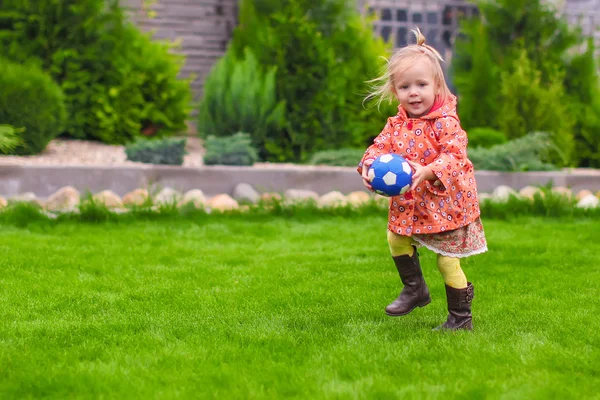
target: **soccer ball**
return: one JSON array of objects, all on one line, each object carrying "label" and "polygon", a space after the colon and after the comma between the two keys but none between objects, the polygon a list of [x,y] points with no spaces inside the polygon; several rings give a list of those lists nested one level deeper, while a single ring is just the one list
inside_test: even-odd
[{"label": "soccer ball", "polygon": [[401,156],[397,154],[385,154],[378,157],[369,168],[368,175],[371,185],[375,192],[383,196],[396,196],[404,193],[408,191],[412,182],[412,169],[406,160]]}]

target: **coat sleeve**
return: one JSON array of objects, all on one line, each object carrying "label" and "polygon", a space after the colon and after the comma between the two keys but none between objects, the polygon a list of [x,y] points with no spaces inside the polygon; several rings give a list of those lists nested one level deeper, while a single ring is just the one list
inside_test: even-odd
[{"label": "coat sleeve", "polygon": [[357,168],[358,173],[362,175],[363,165],[368,161],[373,161],[381,155],[393,152],[392,151],[392,141],[391,139],[394,128],[393,127],[393,119],[389,118],[387,123],[381,133],[374,139],[374,143],[368,147],[363,156]]},{"label": "coat sleeve", "polygon": [[465,131],[461,128],[459,120],[453,117],[444,117],[437,119],[434,123],[434,129],[439,147],[438,155],[434,161],[428,165],[439,180],[445,185],[450,182],[455,177],[457,172],[466,167],[470,164],[467,158],[467,136]]}]

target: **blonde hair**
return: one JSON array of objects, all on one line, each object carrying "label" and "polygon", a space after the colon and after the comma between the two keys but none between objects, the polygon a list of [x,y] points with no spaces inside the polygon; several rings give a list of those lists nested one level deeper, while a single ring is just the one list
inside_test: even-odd
[{"label": "blonde hair", "polygon": [[425,37],[417,27],[411,31],[416,36],[416,44],[406,46],[397,51],[387,62],[384,73],[380,76],[367,82],[370,86],[370,92],[364,102],[377,98],[377,103],[378,107],[384,100],[392,101],[394,98],[394,85],[393,78],[396,73],[404,71],[417,59],[423,57],[430,61],[433,71],[434,82],[436,86],[436,95],[444,103],[453,96],[446,83],[441,63],[443,59],[439,52],[429,45],[425,44]]}]

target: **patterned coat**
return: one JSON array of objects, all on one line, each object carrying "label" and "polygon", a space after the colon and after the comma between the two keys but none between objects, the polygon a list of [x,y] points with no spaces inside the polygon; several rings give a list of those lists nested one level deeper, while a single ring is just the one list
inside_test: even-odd
[{"label": "patterned coat", "polygon": [[409,118],[401,105],[397,115],[389,118],[383,130],[374,140],[374,144],[367,149],[357,169],[361,175],[364,161],[375,159],[382,154],[397,153],[407,159],[423,165],[429,166],[443,185],[436,186],[430,181],[423,181],[415,190],[390,198],[388,229],[400,235],[427,234],[449,231],[468,225],[480,216],[480,212],[473,164],[467,157],[467,134],[461,127],[456,111],[456,97],[421,118]]}]

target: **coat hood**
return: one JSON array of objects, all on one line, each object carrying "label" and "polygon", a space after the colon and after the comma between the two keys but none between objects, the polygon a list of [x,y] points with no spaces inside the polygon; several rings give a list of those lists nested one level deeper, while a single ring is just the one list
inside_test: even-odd
[{"label": "coat hood", "polygon": [[[442,104],[438,104],[434,103],[431,111],[426,115],[416,119],[435,120],[439,118],[446,117],[453,117],[458,119],[457,112],[456,113],[457,100],[456,96],[452,95],[446,102]],[[399,104],[397,116],[402,120],[415,119],[408,116],[405,109]]]}]

